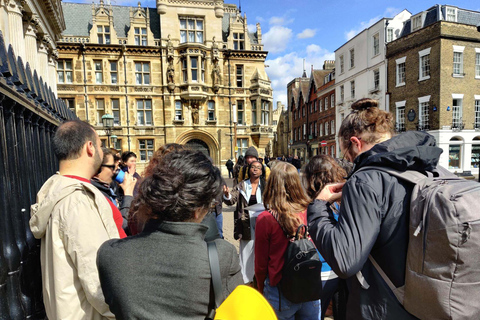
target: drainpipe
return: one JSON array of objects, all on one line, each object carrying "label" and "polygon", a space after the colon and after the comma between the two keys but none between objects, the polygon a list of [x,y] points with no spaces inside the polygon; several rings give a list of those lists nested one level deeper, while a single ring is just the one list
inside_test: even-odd
[{"label": "drainpipe", "polygon": [[122,46],[122,51],[124,67],[124,87],[125,95],[126,107],[127,127],[127,133],[128,151],[132,150],[131,149],[130,140],[130,130],[129,132],[130,126],[129,116],[128,103],[129,105],[128,97],[127,84],[128,84],[127,80],[126,67],[126,46],[124,43]]},{"label": "drainpipe", "polygon": [[228,74],[229,80],[228,79],[229,93],[229,110],[230,118],[229,122],[230,136],[231,156],[230,159],[233,159],[233,142],[232,123],[232,111],[231,92],[231,78],[230,59],[230,50],[227,51],[228,70]]},{"label": "drainpipe", "polygon": [[85,43],[82,43],[81,45],[81,49],[83,61],[84,80],[84,95],[85,101],[86,115],[86,119],[87,123],[89,123],[88,108],[88,103],[87,86],[86,69],[85,54],[86,48]]}]

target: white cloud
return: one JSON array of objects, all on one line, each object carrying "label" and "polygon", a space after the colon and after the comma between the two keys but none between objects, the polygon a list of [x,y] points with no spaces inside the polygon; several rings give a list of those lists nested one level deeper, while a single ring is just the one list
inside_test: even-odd
[{"label": "white cloud", "polygon": [[278,53],[284,51],[287,47],[288,43],[292,37],[292,30],[288,28],[281,26],[272,26],[269,31],[262,35],[262,38],[265,49],[266,50],[272,53]]},{"label": "white cloud", "polygon": [[301,76],[303,72],[303,59],[305,59],[305,65],[307,76],[310,76],[311,65],[313,65],[315,69],[321,69],[325,60],[334,60],[334,53],[322,48],[314,44],[310,44],[306,50],[306,54],[300,55],[296,52],[289,53],[271,60],[266,60],[265,64],[270,66],[266,70],[266,71],[272,83],[274,102],[275,106],[277,101],[280,101],[287,106],[287,84],[295,78]]},{"label": "white cloud", "polygon": [[274,26],[276,25],[281,26],[289,24],[294,22],[294,18],[288,19],[284,16],[285,17],[274,17],[276,16],[269,18],[269,24]]},{"label": "white cloud", "polygon": [[301,33],[297,34],[297,38],[302,39],[311,38],[315,36],[316,32],[316,30],[314,29],[310,29],[308,28],[304,30]]},{"label": "white cloud", "polygon": [[261,23],[265,21],[265,19],[264,18],[260,16],[256,16],[255,19],[255,21],[257,21]]},{"label": "white cloud", "polygon": [[384,17],[390,18],[393,17],[402,11],[402,10],[397,8],[391,7],[387,7],[389,8],[386,8],[383,14],[372,18],[369,20],[360,22],[360,25],[350,30],[345,32],[344,34],[347,41],[351,39],[357,35],[359,33],[365,29],[368,28],[377,22]]},{"label": "white cloud", "polygon": [[256,30],[256,25],[254,24],[248,24],[247,27],[249,31],[249,32],[254,33],[255,33],[257,29]]}]

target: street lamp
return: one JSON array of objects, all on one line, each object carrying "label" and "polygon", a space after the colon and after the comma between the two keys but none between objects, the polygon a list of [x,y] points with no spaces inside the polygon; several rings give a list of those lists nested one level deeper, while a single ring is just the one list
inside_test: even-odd
[{"label": "street lamp", "polygon": [[102,116],[102,123],[105,131],[107,135],[108,141],[108,146],[110,149],[110,137],[111,131],[113,127],[114,123],[114,116],[110,114],[106,114]]},{"label": "street lamp", "polygon": [[118,140],[118,138],[114,133],[112,136],[111,134],[110,140],[111,138],[111,142],[113,146],[113,148],[117,149],[115,147],[115,146]]}]

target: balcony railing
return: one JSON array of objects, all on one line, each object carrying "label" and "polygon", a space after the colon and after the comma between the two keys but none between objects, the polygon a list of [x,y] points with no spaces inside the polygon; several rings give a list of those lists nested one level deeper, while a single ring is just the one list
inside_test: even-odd
[{"label": "balcony railing", "polygon": [[464,129],[465,125],[465,121],[464,121],[461,119],[454,119],[452,122],[452,127],[451,125],[452,131],[460,131]]},{"label": "balcony railing", "polygon": [[405,127],[405,123],[398,123],[398,122],[395,124],[395,128],[396,132],[402,132],[406,131]]},{"label": "balcony railing", "polygon": [[425,122],[418,122],[416,125],[417,131],[425,131],[430,130],[430,128],[429,123]]},{"label": "balcony railing", "polygon": [[479,131],[480,129],[480,121],[476,122],[473,123],[473,128],[477,131]]}]

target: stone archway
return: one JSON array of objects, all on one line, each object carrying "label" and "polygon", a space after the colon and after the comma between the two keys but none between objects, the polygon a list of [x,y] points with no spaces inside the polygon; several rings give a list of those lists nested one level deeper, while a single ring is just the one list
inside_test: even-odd
[{"label": "stone archway", "polygon": [[181,144],[185,145],[189,145],[192,149],[201,151],[205,154],[211,157],[215,165],[220,166],[219,145],[215,137],[208,132],[201,130],[191,130],[186,132],[185,132],[178,136],[175,142]]}]

